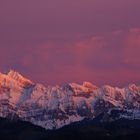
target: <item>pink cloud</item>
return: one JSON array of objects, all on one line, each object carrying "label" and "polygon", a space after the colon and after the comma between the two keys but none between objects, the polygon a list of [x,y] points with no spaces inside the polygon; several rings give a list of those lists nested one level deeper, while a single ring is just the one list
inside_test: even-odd
[{"label": "pink cloud", "polygon": [[139,58],[140,46],[140,33],[139,29],[130,29],[129,31],[117,30],[118,31],[104,33],[100,35],[94,35],[83,39],[79,39],[69,42],[60,43],[53,41],[48,41],[41,43],[39,43],[34,46],[30,46],[25,44],[22,48],[17,45],[7,49],[6,47],[1,48],[0,55],[1,57],[0,62],[0,66],[6,69],[12,68],[22,72],[26,75],[30,75],[28,76],[35,81],[39,82],[43,82],[45,84],[58,84],[70,82],[77,82],[81,83],[83,81],[90,81],[98,85],[100,85],[108,83],[120,85],[129,83],[130,82],[134,82],[138,83],[140,78],[139,70],[140,70]]},{"label": "pink cloud", "polygon": [[139,61],[140,55],[139,56],[140,48],[140,29],[136,28],[131,28],[133,29],[130,29],[126,37],[125,36],[124,45],[125,45],[124,52],[124,63],[128,64],[126,65],[132,65],[135,69],[135,67],[139,69],[140,67]]}]

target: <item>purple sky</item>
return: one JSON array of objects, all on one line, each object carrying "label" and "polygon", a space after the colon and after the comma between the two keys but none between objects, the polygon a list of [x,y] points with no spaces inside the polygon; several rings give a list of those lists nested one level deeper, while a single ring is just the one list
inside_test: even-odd
[{"label": "purple sky", "polygon": [[10,69],[14,69],[25,75],[29,78],[36,82],[40,82],[46,85],[49,84],[61,84],[71,82],[76,82],[80,83],[83,81],[90,81],[97,85],[109,84],[123,86],[133,82],[139,85],[140,81],[140,7],[140,0],[1,0],[0,3],[0,71],[4,72]]}]

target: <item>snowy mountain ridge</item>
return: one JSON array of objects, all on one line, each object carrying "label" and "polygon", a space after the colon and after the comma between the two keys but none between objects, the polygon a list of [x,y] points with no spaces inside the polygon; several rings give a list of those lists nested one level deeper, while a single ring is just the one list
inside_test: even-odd
[{"label": "snowy mountain ridge", "polygon": [[102,121],[111,121],[116,120],[120,118],[135,119],[140,119],[140,86],[136,86],[135,84],[131,84],[126,87],[122,88],[112,87],[108,85],[103,86],[99,88],[91,83],[89,82],[85,82],[81,85],[74,83],[67,84],[62,86],[50,86],[46,87],[40,84],[33,83],[32,81],[26,78],[17,72],[12,70],[6,74],[0,73],[0,117],[7,118],[13,120],[19,119],[23,121],[27,121],[31,123],[42,127],[46,129],[57,129],[74,122],[80,121],[84,119],[93,119],[97,117],[101,114],[103,114]]}]

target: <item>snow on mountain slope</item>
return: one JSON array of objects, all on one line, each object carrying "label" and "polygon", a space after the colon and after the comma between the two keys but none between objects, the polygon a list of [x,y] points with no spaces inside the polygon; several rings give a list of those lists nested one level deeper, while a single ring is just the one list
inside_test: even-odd
[{"label": "snow on mountain slope", "polygon": [[[88,82],[85,82],[81,85],[75,83],[71,83],[63,86],[50,86],[46,87],[40,84],[36,84],[21,75],[17,72],[13,71],[8,72],[10,73],[4,74],[0,73],[0,117],[2,117],[17,120],[15,119],[19,119],[24,121],[28,121],[34,124],[42,127],[46,129],[56,129],[69,124],[73,122],[80,121],[87,118],[92,119],[96,118],[99,114],[104,114],[103,120],[110,121],[114,119],[124,118],[131,119],[140,119],[140,86],[136,86],[135,84],[131,84],[126,87],[121,89],[122,88],[113,87],[106,85],[100,88]],[[116,115],[114,117],[113,115],[115,111]]]}]

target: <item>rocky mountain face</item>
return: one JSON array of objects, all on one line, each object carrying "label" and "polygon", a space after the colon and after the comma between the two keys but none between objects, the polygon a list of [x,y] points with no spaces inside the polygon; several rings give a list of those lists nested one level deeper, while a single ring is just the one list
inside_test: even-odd
[{"label": "rocky mountain face", "polygon": [[74,83],[67,84],[62,86],[48,86],[46,87],[40,84],[34,83],[21,75],[17,72],[11,71],[6,74],[0,73],[0,117],[5,118],[12,120],[18,120],[30,122],[35,125],[41,126],[46,129],[57,129],[69,124],[80,121],[84,119],[89,119],[93,120],[103,113],[101,121],[106,122],[111,122],[122,118],[131,120],[140,119],[140,86],[136,86],[135,84],[131,84],[126,87],[122,88],[113,87],[105,85],[100,88],[88,82],[85,82],[81,85]]}]

